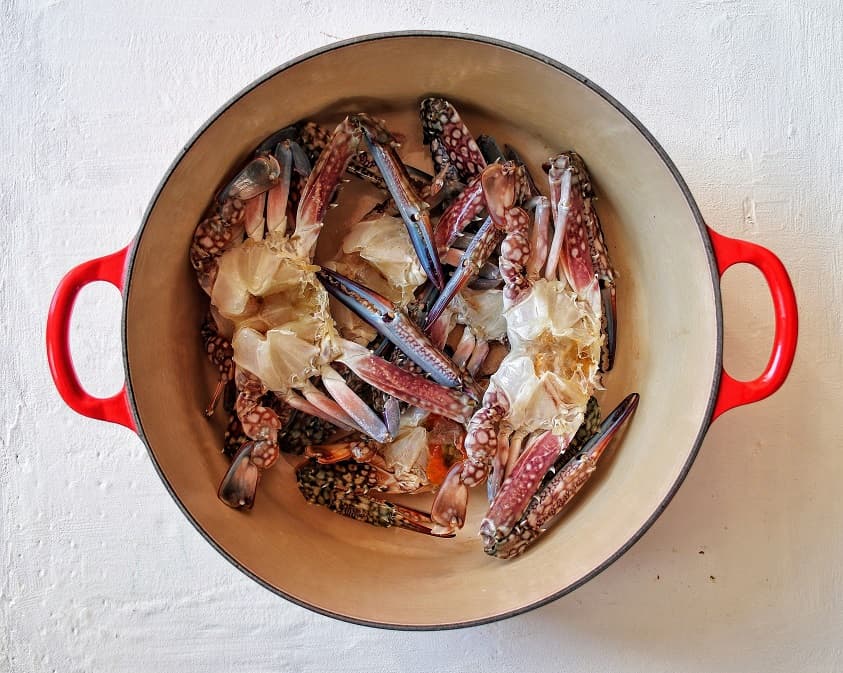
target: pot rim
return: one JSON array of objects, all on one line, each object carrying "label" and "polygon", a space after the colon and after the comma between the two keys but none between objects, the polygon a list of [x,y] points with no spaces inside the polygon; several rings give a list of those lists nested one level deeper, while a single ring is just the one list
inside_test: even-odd
[{"label": "pot rim", "polygon": [[[637,118],[617,100],[594,82],[567,66],[538,52],[503,40],[475,34],[446,31],[407,30],[367,34],[332,43],[309,51],[282,64],[253,81],[223,104],[193,135],[176,156],[158,185],[144,213],[140,227],[129,252],[125,270],[125,287],[121,319],[122,355],[129,405],[140,437],[164,486],[187,519],[209,544],[236,568],[266,589],[301,607],[352,624],[393,630],[412,631],[448,630],[487,624],[517,616],[548,604],[577,589],[608,568],[635,544],[662,514],[684,481],[697,456],[711,422],[720,385],[722,368],[723,324],[720,282],[715,255],[706,225],[691,192],[676,166],[655,138]],[[714,366],[708,403],[699,430],[679,475],[658,507],[636,532],[607,559],[578,580],[547,596],[522,607],[483,618],[440,624],[397,624],[357,618],[310,604],[275,587],[243,565],[211,536],[194,517],[181,500],[161,468],[145,434],[137,409],[132,378],[128,359],[127,316],[130,285],[137,250],[140,246],[149,218],[173,172],[203,133],[236,102],[269,79],[295,65],[335,50],[363,43],[386,39],[434,37],[482,43],[515,52],[549,66],[580,82],[610,104],[631,123],[651,146],[668,169],[683,195],[697,225],[708,261],[715,301],[716,339]]]}]

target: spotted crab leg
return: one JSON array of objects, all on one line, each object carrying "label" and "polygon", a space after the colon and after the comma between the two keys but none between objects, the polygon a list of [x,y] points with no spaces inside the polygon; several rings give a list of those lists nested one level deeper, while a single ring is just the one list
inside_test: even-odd
[{"label": "spotted crab leg", "polygon": [[467,384],[465,375],[444,353],[437,349],[411,319],[388,299],[368,288],[330,269],[324,268],[316,274],[326,290],[392,342],[414,362],[432,377],[434,381],[444,386],[453,387]]},{"label": "spotted crab leg", "polygon": [[440,289],[444,287],[444,277],[434,241],[428,206],[415,191],[408,176],[406,168],[397,153],[395,140],[385,127],[366,115],[360,114],[353,117],[354,121],[361,129],[368,150],[377,165],[405,223],[412,243],[422,267],[435,286]]},{"label": "spotted crab leg", "polygon": [[573,289],[581,296],[600,307],[606,339],[602,355],[602,370],[607,371],[613,366],[616,344],[616,307],[614,273],[608,257],[608,251],[593,203],[594,194],[584,162],[575,152],[567,152],[552,158],[548,172],[551,191],[551,206],[556,228],[547,263],[546,276],[553,273],[553,268],[558,264]]},{"label": "spotted crab leg", "polygon": [[478,273],[494,249],[503,239],[504,235],[497,227],[491,218],[487,218],[463,254],[458,267],[451,277],[427,315],[424,329],[428,330],[454,298]]},{"label": "spotted crab leg", "polygon": [[[497,519],[492,519],[491,511],[481,524],[481,535],[486,553],[504,559],[512,558],[521,554],[539,537],[550,528],[572,498],[579,492],[595,472],[598,462],[616,435],[637,407],[639,397],[637,393],[632,393],[623,400],[620,405],[611,412],[601,425],[599,430],[575,457],[566,462],[539,492],[528,501],[528,505],[513,525],[501,526]],[[498,495],[499,500],[505,495],[506,483]],[[517,478],[513,473],[512,482]],[[509,505],[501,505],[502,510]]]},{"label": "spotted crab leg", "polygon": [[422,122],[424,143],[429,144],[437,172],[449,163],[453,166],[460,179],[465,182],[481,172],[486,167],[487,163],[476,142],[454,106],[444,98],[430,97],[421,101],[420,108],[420,115]]},{"label": "spotted crab leg", "polygon": [[343,462],[332,464],[321,464],[313,460],[302,463],[296,470],[296,477],[300,491],[307,501],[327,508],[352,519],[383,527],[399,527],[415,532],[440,537],[454,537],[452,530],[444,530],[435,524],[427,513],[407,506],[388,502],[372,496],[384,490],[383,481],[389,477],[375,466],[367,463]]},{"label": "spotted crab leg", "polygon": [[217,385],[205,410],[205,415],[209,417],[213,415],[219,399],[229,381],[233,380],[235,371],[233,359],[233,349],[229,340],[219,334],[212,316],[209,314],[202,326],[201,333],[207,356],[218,369],[219,376]]},{"label": "spotted crab leg", "polygon": [[479,174],[470,181],[463,192],[449,205],[440,218],[434,231],[434,242],[440,255],[444,254],[454,241],[470,222],[480,217],[486,208]]},{"label": "spotted crab leg", "polygon": [[374,387],[407,403],[451,419],[459,423],[467,423],[474,411],[475,404],[468,394],[457,388],[448,388],[426,378],[409,372],[394,364],[374,355],[365,348],[347,340],[339,340],[343,353],[338,359],[362,379]]},{"label": "spotted crab leg", "polygon": [[308,259],[312,259],[326,212],[331,204],[333,195],[350,161],[357,153],[362,134],[359,126],[346,117],[335,129],[328,144],[320,155],[306,183],[301,196],[296,217],[296,226],[292,239],[299,253]]}]

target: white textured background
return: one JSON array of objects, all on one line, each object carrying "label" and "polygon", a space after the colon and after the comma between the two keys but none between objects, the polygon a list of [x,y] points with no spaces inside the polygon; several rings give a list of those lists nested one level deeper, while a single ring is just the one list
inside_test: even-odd
[{"label": "white textured background", "polygon": [[[757,2],[473,2],[252,2],[133,3],[2,0],[0,9],[0,491],[0,671],[10,671],[344,671],[728,671],[841,671],[843,622],[843,454],[841,364],[843,117],[843,24],[840,4]],[[213,551],[182,517],[157,477],[140,441],[126,429],[81,418],[62,405],[49,379],[43,347],[44,317],[54,286],[70,266],[121,247],[132,237],[158,181],[186,140],[230,96],[261,74],[304,51],[359,34],[412,27],[477,32],[522,44],[568,64],[606,88],[643,121],[677,162],[712,227],[767,245],[783,257],[798,290],[802,324],[798,359],[786,388],[763,403],[728,413],[713,426],[689,478],[665,514],[632,550],[593,582],[550,606],[496,625],[444,633],[386,632],[334,622],[287,603],[248,580]],[[727,365],[734,375],[750,377],[765,363],[772,335],[771,305],[756,271],[732,270],[724,282]],[[119,385],[119,300],[112,290],[94,285],[82,296],[73,327],[73,348],[82,377],[95,394],[113,393]]]}]

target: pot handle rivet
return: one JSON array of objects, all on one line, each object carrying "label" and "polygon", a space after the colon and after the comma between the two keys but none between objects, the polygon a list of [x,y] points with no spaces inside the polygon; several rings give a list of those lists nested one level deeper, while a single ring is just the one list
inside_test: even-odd
[{"label": "pot handle rivet", "polygon": [[111,282],[122,294],[126,261],[131,245],[112,254],[82,263],[68,272],[60,282],[54,294],[48,314],[46,330],[46,343],[49,366],[56,387],[61,397],[73,410],[87,417],[118,423],[136,432],[136,427],[130,408],[125,384],[120,392],[109,398],[98,398],[87,393],[81,385],[72,362],[69,347],[69,333],[70,321],[75,301],[82,288],[92,282],[101,281]]},{"label": "pot handle rivet", "polygon": [[775,331],[771,356],[763,372],[755,379],[748,381],[738,381],[723,370],[719,391],[712,418],[712,421],[729,409],[762,400],[780,388],[789,374],[795,355],[798,331],[798,317],[795,293],[787,271],[778,257],[769,250],[756,244],[724,236],[708,228],[721,277],[728,268],[739,263],[746,263],[756,267],[763,274],[771,293],[775,319]]}]

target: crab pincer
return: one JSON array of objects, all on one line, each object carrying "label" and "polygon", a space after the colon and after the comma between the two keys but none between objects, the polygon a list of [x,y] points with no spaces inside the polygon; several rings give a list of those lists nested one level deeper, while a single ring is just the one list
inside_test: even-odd
[{"label": "crab pincer", "polygon": [[396,151],[397,142],[384,126],[365,114],[358,114],[351,117],[352,122],[361,130],[367,148],[379,170],[407,228],[412,243],[424,271],[436,287],[440,289],[444,287],[444,277],[438,255],[433,240],[433,230],[429,213],[429,207],[416,192],[409,177],[407,170]]},{"label": "crab pincer", "polygon": [[436,348],[412,320],[390,300],[374,291],[328,268],[324,268],[316,274],[326,290],[373,327],[396,346],[438,383],[444,386],[453,387],[467,385],[466,377],[448,356]]},{"label": "crab pincer", "polygon": [[[597,432],[576,455],[569,459],[566,454],[560,459],[558,451],[547,452],[553,459],[547,467],[538,464],[538,456],[544,447],[525,452],[520,459],[511,478],[504,483],[488,514],[481,523],[480,533],[486,553],[504,559],[512,558],[521,554],[545,532],[549,529],[565,507],[583,487],[597,469],[597,464],[614,438],[635,410],[639,400],[638,393],[631,393],[605,419]],[[532,471],[537,487],[547,475],[551,475],[540,488],[525,495],[523,475]],[[546,435],[533,444],[551,444],[554,440]]]}]

